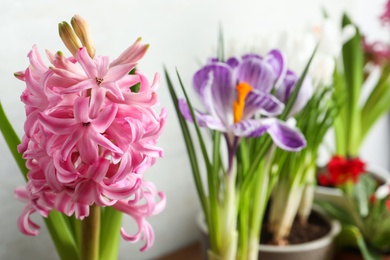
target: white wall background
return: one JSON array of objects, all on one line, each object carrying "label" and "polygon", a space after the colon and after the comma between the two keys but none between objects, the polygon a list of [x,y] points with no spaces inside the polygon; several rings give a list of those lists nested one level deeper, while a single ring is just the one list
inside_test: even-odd
[{"label": "white wall background", "polygon": [[[257,35],[265,35],[274,30],[291,30],[302,27],[306,22],[318,19],[321,15],[320,8],[324,6],[332,16],[337,17],[342,10],[348,10],[351,14],[362,26],[363,31],[369,34],[370,39],[390,36],[379,25],[376,19],[381,11],[384,0],[297,0],[293,1],[283,0],[266,1],[246,0],[237,1],[229,0],[151,0],[147,1],[135,0],[84,0],[52,1],[46,0],[24,1],[20,0],[6,1],[2,0],[0,14],[0,98],[3,105],[19,135],[23,133],[24,109],[19,97],[24,88],[23,83],[13,78],[13,72],[25,69],[28,64],[26,55],[35,42],[43,53],[45,48],[52,51],[65,50],[57,34],[57,23],[63,20],[69,21],[74,14],[78,13],[88,20],[92,30],[98,54],[116,56],[139,36],[151,44],[151,49],[138,67],[152,76],[154,72],[162,73],[163,63],[167,66],[173,75],[175,66],[179,69],[184,81],[189,85],[192,73],[198,68],[198,61],[204,61],[215,49],[219,22],[223,25],[228,50],[241,50],[253,44]],[[156,235],[155,246],[145,253],[139,253],[140,244],[121,243],[120,259],[151,259],[194,241],[197,236],[195,220],[199,207],[180,131],[163,76],[159,93],[162,105],[169,109],[170,115],[165,131],[159,143],[165,150],[165,158],[160,160],[147,174],[147,178],[153,180],[159,189],[166,193],[168,200],[167,208],[163,213],[151,219]],[[16,225],[16,220],[24,206],[13,198],[13,189],[24,182],[2,138],[0,138],[0,259],[15,260],[28,258],[44,260],[57,258],[44,226],[38,237],[33,238],[20,235]],[[387,117],[379,122],[363,146],[362,158],[388,169],[389,147],[389,123]],[[125,218],[125,227],[131,227],[131,218]]]}]

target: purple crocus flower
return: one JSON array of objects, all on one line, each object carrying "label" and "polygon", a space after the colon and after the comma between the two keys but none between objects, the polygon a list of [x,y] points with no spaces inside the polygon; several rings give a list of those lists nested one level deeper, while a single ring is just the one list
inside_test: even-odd
[{"label": "purple crocus flower", "polygon": [[[281,102],[286,103],[289,99],[295,88],[297,82],[299,78],[293,71],[287,70],[285,75],[276,91],[276,96]],[[303,81],[295,101],[289,113],[290,116],[293,116],[303,109],[312,96],[313,94],[313,87],[309,78],[305,77],[304,81]]]},{"label": "purple crocus flower", "polygon": [[[249,54],[239,58],[231,58],[224,62],[220,62],[213,60],[195,73],[193,80],[195,90],[200,97],[206,110],[206,113],[195,109],[195,117],[200,126],[223,132],[227,139],[230,152],[234,153],[240,137],[257,137],[266,133],[270,135],[276,145],[284,150],[295,151],[302,149],[306,144],[304,136],[295,128],[276,118],[284,110],[284,103],[270,93],[274,87],[279,85],[283,85],[287,70],[284,57],[280,51],[274,50],[264,57],[253,54]],[[188,105],[185,100],[179,100],[181,113],[187,120],[192,121],[192,117]]]}]

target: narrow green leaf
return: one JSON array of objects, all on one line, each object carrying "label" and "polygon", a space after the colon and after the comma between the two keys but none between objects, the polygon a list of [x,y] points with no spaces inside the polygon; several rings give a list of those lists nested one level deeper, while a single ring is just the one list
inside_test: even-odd
[{"label": "narrow green leaf", "polygon": [[205,192],[203,186],[202,179],[200,173],[197,156],[196,157],[195,147],[193,142],[191,136],[187,123],[181,114],[179,107],[177,95],[174,88],[171,80],[167,71],[165,67],[164,68],[165,76],[170,94],[175,108],[176,114],[180,124],[183,136],[187,149],[187,153],[190,161],[191,167],[193,174],[194,180],[203,211],[207,219],[208,215],[208,210]]},{"label": "narrow green leaf", "polygon": [[363,55],[363,51],[361,45],[361,36],[358,28],[353,24],[348,16],[344,14],[342,23],[343,29],[347,26],[354,26],[356,31],[355,36],[345,43],[342,48],[342,53],[344,68],[344,73],[346,85],[346,89],[348,94],[347,111],[347,118],[346,116],[347,124],[346,134],[347,140],[347,156],[353,157],[358,156],[359,148],[358,144],[361,137],[360,131],[361,127],[361,113],[359,105],[360,93],[361,87],[363,83],[363,68],[364,64]]},{"label": "narrow green leaf", "polygon": [[223,62],[225,61],[224,52],[224,46],[223,29],[221,24],[219,28],[218,42],[217,53],[217,57],[218,61]]},{"label": "narrow green leaf", "polygon": [[365,260],[381,260],[381,257],[368,249],[363,236],[360,231],[356,226],[350,225],[343,225],[340,233],[336,239],[336,244],[341,247],[358,247],[362,255]]},{"label": "narrow green leaf", "polygon": [[0,102],[0,129],[7,144],[9,149],[11,152],[23,176],[26,181],[27,177],[28,169],[26,168],[25,161],[22,157],[22,155],[17,151],[17,147],[20,143],[20,140],[10,123],[5,113],[1,104]]},{"label": "narrow green leaf", "polygon": [[59,255],[62,260],[68,260],[70,259],[81,260],[79,256],[79,249],[76,244],[74,237],[73,237],[66,219],[67,217],[61,213],[52,210],[49,215],[48,218],[44,218],[45,223],[48,229],[51,236],[53,242]]},{"label": "narrow green leaf", "polygon": [[204,140],[202,135],[200,131],[200,128],[196,119],[194,110],[190,99],[186,91],[178,71],[176,69],[177,78],[178,76],[179,83],[183,92],[187,103],[190,110],[193,121],[200,146],[201,150],[206,166],[207,172],[210,172],[212,168]]},{"label": "narrow green leaf", "polygon": [[317,44],[307,64],[306,65],[304,70],[296,84],[296,85],[287,102],[284,111],[283,109],[283,113],[278,117],[283,120],[287,119],[288,116],[295,102],[302,85],[308,72],[309,68],[317,50],[318,46]]}]

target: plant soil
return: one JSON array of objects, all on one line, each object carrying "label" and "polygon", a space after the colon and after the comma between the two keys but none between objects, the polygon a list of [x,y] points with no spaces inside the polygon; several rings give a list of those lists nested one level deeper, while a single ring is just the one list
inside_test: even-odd
[{"label": "plant soil", "polygon": [[[287,238],[287,243],[290,245],[303,243],[312,241],[322,237],[329,233],[331,229],[330,224],[324,218],[314,211],[310,214],[307,224],[303,225],[296,219],[293,224],[290,234]],[[273,244],[272,239],[272,235],[267,229],[267,216],[265,216],[265,222],[262,229],[260,243],[263,244]]]}]

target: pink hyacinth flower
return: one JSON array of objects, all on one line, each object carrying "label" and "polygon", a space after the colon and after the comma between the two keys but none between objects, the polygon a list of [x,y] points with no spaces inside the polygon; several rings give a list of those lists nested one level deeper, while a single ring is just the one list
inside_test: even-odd
[{"label": "pink hyacinth flower", "polygon": [[[143,173],[155,163],[156,159],[163,156],[163,150],[156,145],[166,121],[167,113],[164,108],[158,113],[155,108],[160,104],[156,92],[159,86],[159,77],[157,73],[151,85],[145,74],[137,69],[135,73],[129,74],[147,51],[149,45],[141,43],[140,38],[112,62],[107,56],[96,56],[92,59],[84,47],[78,50],[75,57],[66,57],[60,52],[53,54],[47,50],[47,56],[52,66],[45,65],[35,45],[29,54],[30,66],[25,70],[14,75],[27,84],[21,98],[26,110],[25,132],[18,150],[23,154],[28,170],[28,181],[26,189],[17,189],[15,193],[19,199],[27,203],[18,221],[18,226],[23,233],[29,235],[37,235],[39,226],[29,218],[36,212],[45,218],[52,209],[80,219],[88,217],[90,205],[96,205],[102,207],[112,206],[132,217],[139,227],[138,233],[130,237],[122,230],[122,237],[132,242],[145,239],[146,243],[142,250],[151,246],[154,237],[152,227],[145,219],[162,211],[165,206],[165,195],[157,191],[153,184],[144,181]],[[133,92],[130,88],[139,83],[139,92]]]}]

